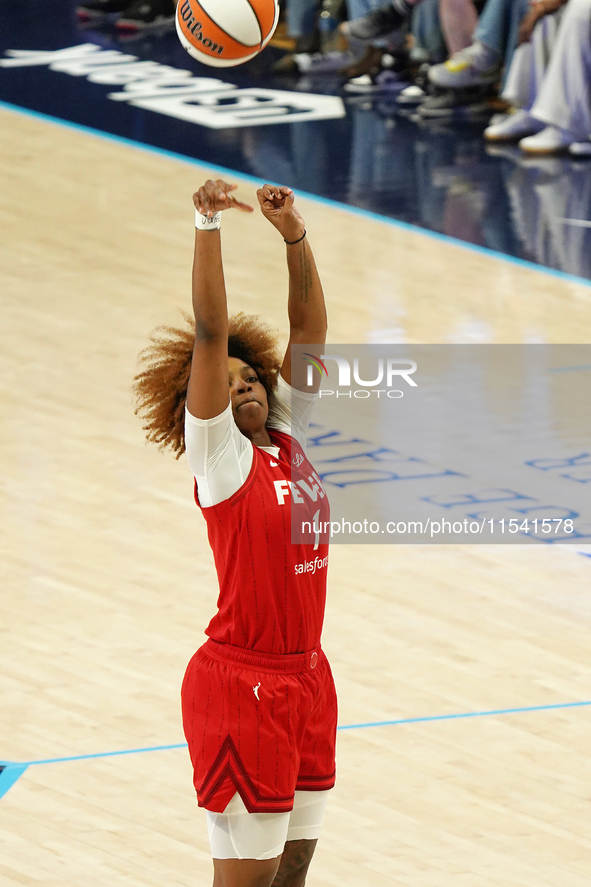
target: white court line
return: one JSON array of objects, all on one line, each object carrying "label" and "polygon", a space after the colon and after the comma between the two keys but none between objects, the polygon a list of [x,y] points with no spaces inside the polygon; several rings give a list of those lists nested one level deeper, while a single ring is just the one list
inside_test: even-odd
[{"label": "white court line", "polygon": [[591,227],[591,220],[574,219],[568,218],[564,218],[558,217],[557,221],[574,226],[583,227]]}]

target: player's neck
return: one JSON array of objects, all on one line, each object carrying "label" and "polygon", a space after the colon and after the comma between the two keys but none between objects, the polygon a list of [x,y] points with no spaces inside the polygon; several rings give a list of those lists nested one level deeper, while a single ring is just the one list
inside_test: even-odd
[{"label": "player's neck", "polygon": [[255,446],[262,447],[269,447],[273,446],[272,442],[265,426],[261,429],[256,430],[251,433],[246,435],[251,441]]}]

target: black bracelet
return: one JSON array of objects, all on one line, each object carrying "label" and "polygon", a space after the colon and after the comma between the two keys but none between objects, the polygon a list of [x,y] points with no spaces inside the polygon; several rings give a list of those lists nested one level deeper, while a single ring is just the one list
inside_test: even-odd
[{"label": "black bracelet", "polygon": [[295,241],[291,241],[291,242],[284,239],[284,242],[288,245],[293,245],[298,243],[302,241],[306,236],[306,231],[305,229],[302,235],[299,239]]}]

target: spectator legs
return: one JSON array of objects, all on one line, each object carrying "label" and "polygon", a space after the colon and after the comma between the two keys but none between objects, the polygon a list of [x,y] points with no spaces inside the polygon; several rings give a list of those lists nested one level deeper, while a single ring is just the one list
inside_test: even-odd
[{"label": "spectator legs", "polygon": [[488,0],[481,15],[474,36],[474,40],[478,41],[496,52],[500,57],[504,56],[506,71],[508,68],[514,51],[517,45],[517,36],[520,23],[528,9],[529,0]]},{"label": "spectator legs", "polygon": [[533,116],[548,124],[572,133],[577,140],[587,140],[591,132],[591,0],[570,0],[565,9],[545,78],[532,111]]},{"label": "spectator legs", "polygon": [[287,24],[289,36],[295,38],[309,35],[313,33],[316,24],[317,8],[317,4],[316,0],[289,0],[287,7]]},{"label": "spectator legs", "polygon": [[478,21],[478,15],[472,0],[439,0],[439,12],[442,30],[444,35],[449,56],[471,44]]}]

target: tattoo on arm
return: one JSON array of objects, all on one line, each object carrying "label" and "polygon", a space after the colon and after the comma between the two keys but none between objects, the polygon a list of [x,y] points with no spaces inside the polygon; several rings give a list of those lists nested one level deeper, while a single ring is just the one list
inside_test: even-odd
[{"label": "tattoo on arm", "polygon": [[309,294],[312,284],[312,271],[307,251],[304,244],[300,254],[300,301],[306,304],[308,304]]}]

